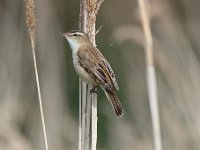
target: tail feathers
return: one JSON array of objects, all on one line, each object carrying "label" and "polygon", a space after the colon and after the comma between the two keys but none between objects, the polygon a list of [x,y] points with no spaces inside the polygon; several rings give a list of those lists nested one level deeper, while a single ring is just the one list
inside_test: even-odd
[{"label": "tail feathers", "polygon": [[112,105],[113,108],[115,112],[119,119],[120,118],[123,116],[124,112],[124,111],[120,102],[115,92],[114,94],[112,91],[105,89],[104,90],[104,91],[108,99]]}]

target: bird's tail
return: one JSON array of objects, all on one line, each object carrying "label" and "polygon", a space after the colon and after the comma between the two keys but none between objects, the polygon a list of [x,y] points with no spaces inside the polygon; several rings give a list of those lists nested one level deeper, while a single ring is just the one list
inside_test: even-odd
[{"label": "bird's tail", "polygon": [[108,99],[112,105],[113,108],[118,118],[121,118],[123,116],[124,112],[124,111],[120,102],[117,96],[117,94],[107,89],[104,89],[104,91]]}]

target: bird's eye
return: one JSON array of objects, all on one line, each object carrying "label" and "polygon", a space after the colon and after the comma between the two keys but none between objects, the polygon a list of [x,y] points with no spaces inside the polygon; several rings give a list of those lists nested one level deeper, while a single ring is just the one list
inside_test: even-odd
[{"label": "bird's eye", "polygon": [[77,36],[76,32],[74,35],[75,36]]}]

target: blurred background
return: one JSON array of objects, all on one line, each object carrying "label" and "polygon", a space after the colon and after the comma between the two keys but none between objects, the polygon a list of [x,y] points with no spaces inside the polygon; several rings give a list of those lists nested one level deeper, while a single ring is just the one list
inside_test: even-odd
[{"label": "blurred background", "polygon": [[[162,138],[164,150],[200,150],[200,103],[200,20],[199,16],[200,12],[200,1],[196,0],[150,0],[151,18],[151,26],[153,35],[155,63],[157,79]],[[145,74],[145,68],[144,37],[140,20],[137,0],[105,0],[100,9],[97,18],[96,28],[103,26],[101,30],[96,37],[97,46],[109,61],[117,77],[121,89],[118,93],[125,110],[125,116],[121,119],[117,119],[110,105],[102,91],[98,90],[98,150],[153,150],[153,137]],[[79,0],[36,0],[36,14],[37,22],[36,49],[44,108],[50,149],[68,150],[76,150],[78,146],[78,78],[74,70],[72,62],[71,53],[67,42],[64,38],[59,36],[59,33],[69,31],[74,29],[78,29],[79,9]],[[44,149],[38,100],[30,42],[25,23],[25,2],[22,0],[0,0],[0,150],[32,150],[36,149],[40,150]]]}]

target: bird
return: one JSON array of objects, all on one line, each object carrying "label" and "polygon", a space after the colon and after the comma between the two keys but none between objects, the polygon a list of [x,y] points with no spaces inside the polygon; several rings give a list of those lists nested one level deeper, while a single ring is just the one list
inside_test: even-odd
[{"label": "bird", "polygon": [[95,87],[90,90],[91,92],[95,92],[96,87],[100,87],[104,91],[107,98],[111,104],[118,118],[122,117],[124,113],[124,111],[117,95],[117,90],[118,92],[119,88],[116,78],[116,77],[110,65],[99,49],[94,46],[93,45],[90,40],[86,33],[83,32],[79,30],[73,30],[73,31],[65,33],[61,33],[61,35],[65,37],[67,40],[72,51],[72,55],[74,67],[78,75],[82,80],[88,84],[91,84]]}]

